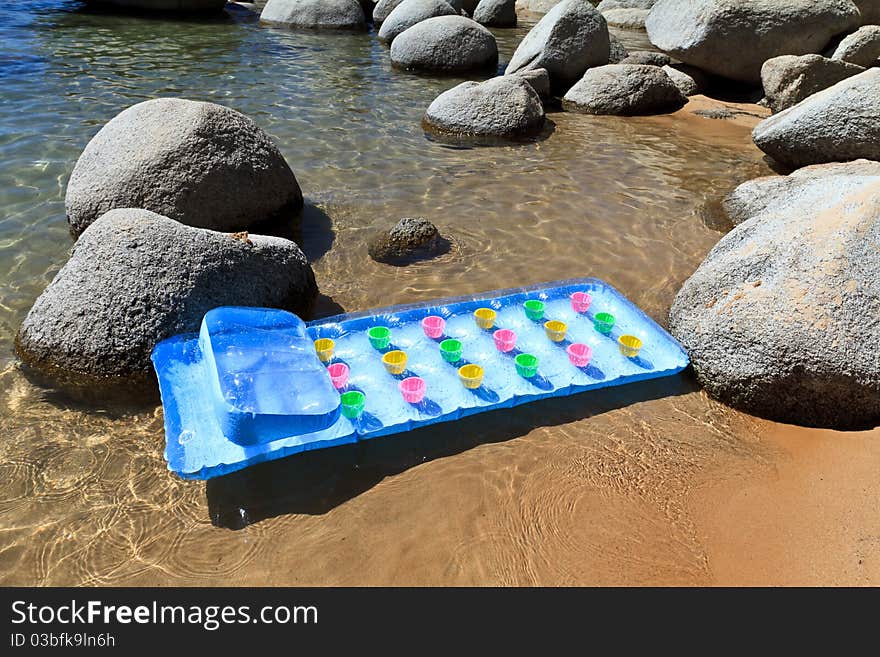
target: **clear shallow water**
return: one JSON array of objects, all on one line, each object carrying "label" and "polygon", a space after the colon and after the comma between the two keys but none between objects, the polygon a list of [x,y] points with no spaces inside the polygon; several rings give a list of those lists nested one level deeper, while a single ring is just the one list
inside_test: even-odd
[{"label": "clear shallow water", "polygon": [[[164,470],[161,409],[81,408],[27,382],[17,370],[11,341],[27,309],[65,260],[71,242],[64,217],[63,188],[79,152],[100,126],[129,104],[164,94],[218,102],[247,113],[276,139],[308,198],[301,236],[324,295],[321,311],[352,310],[588,275],[606,279],[662,323],[674,292],[720,236],[700,221],[700,208],[739,182],[767,172],[744,127],[683,115],[631,119],[554,113],[555,132],[545,141],[518,147],[455,149],[425,139],[418,121],[431,99],[460,80],[419,77],[393,71],[376,35],[290,32],[232,19],[174,21],[83,12],[76,1],[46,0],[0,7],[0,432],[0,583],[76,584],[81,583],[484,583],[697,582],[709,577],[702,548],[682,500],[719,463],[752,463],[756,460],[749,421],[705,399],[686,378],[536,405],[327,454],[306,455],[293,462],[211,485],[179,481]],[[426,216],[454,241],[455,249],[438,261],[398,269],[371,262],[365,248],[371,233],[407,215]],[[526,29],[498,31],[503,66]],[[629,34],[626,42],[644,46],[644,35]],[[249,527],[237,533],[214,527],[218,524]]]}]

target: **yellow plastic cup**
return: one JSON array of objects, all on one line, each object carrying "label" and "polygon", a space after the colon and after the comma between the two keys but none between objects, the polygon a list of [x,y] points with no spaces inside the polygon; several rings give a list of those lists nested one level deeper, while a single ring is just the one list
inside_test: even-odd
[{"label": "yellow plastic cup", "polygon": [[638,356],[639,352],[643,345],[642,340],[635,336],[631,335],[623,335],[618,338],[619,347],[621,354],[628,358],[634,358]]},{"label": "yellow plastic cup", "polygon": [[407,360],[408,358],[406,353],[400,350],[393,350],[384,354],[382,358],[382,362],[388,372],[394,375],[401,374],[406,368]]},{"label": "yellow plastic cup", "polygon": [[325,363],[332,360],[334,351],[335,344],[333,340],[328,338],[321,338],[314,341],[314,346],[320,361]]},{"label": "yellow plastic cup", "polygon": [[489,308],[479,308],[474,313],[474,317],[477,324],[481,329],[489,329],[493,328],[497,313],[493,310]]},{"label": "yellow plastic cup", "polygon": [[476,389],[481,386],[484,374],[483,368],[474,364],[470,364],[460,367],[458,371],[461,382],[467,389]]},{"label": "yellow plastic cup", "polygon": [[556,320],[549,320],[544,325],[546,333],[549,339],[555,342],[561,342],[566,338],[567,326],[564,322]]}]

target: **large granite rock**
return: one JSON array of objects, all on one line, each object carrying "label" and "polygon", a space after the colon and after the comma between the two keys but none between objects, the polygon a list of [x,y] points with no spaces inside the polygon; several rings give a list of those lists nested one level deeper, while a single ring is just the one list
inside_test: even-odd
[{"label": "large granite rock", "polygon": [[808,172],[798,172],[795,182],[773,177],[752,181],[741,195],[756,195],[756,199],[746,205],[750,216],[720,241],[677,295],[670,312],[670,329],[689,352],[697,377],[711,395],[735,407],[778,421],[842,429],[875,426],[880,420],[880,262],[880,179],[875,162],[814,167]]},{"label": "large granite rock", "polygon": [[812,165],[797,170],[786,176],[775,175],[758,178],[740,185],[722,200],[722,209],[734,227],[756,215],[769,215],[781,207],[788,214],[799,212],[812,213],[816,207],[837,205],[850,195],[857,194],[866,186],[880,181],[880,162],[862,159],[849,162]]},{"label": "large granite rock", "polygon": [[709,87],[709,81],[704,72],[695,67],[684,64],[669,64],[663,66],[662,69],[679,89],[683,95],[688,97],[702,93]]},{"label": "large granite rock", "polygon": [[831,59],[847,62],[865,67],[877,66],[880,62],[880,25],[865,25],[855,32],[845,37],[838,45],[831,56]]},{"label": "large granite rock", "polygon": [[283,308],[303,314],[309,311],[317,292],[312,270],[296,244],[282,238],[218,232],[191,227],[142,209],[115,209],[104,215],[85,231],[75,245],[70,258],[35,303],[22,324],[16,340],[17,352],[26,363],[52,378],[81,383],[121,380],[143,381],[151,377],[150,352],[157,342],[179,333],[197,331],[204,312],[221,305],[263,306]]},{"label": "large granite rock", "polygon": [[108,210],[121,207],[138,207],[148,209],[190,225],[218,230],[239,230],[284,212],[298,212],[304,202],[297,180],[274,143],[251,119],[236,111],[216,104],[179,99],[162,98],[143,102],[126,109],[106,124],[88,144],[76,163],[67,186],[65,203],[71,230],[77,235]]},{"label": "large granite rock", "polygon": [[385,19],[378,33],[379,40],[386,44],[392,43],[397,36],[409,28],[429,18],[448,15],[456,16],[460,13],[449,3],[444,0],[406,0],[396,7]]},{"label": "large granite rock", "polygon": [[524,38],[512,56],[505,72],[510,73],[529,68],[545,68],[549,73],[554,90],[562,91],[567,89],[582,76],[589,67],[607,64],[610,54],[610,38],[605,20],[587,0],[562,0],[547,13]]},{"label": "large granite rock", "polygon": [[763,89],[768,106],[775,112],[781,111],[798,103],[806,98],[843,80],[864,71],[863,67],[841,61],[830,59],[814,54],[799,56],[785,55],[769,59],[763,64],[761,72]]},{"label": "large granite rock", "polygon": [[493,69],[497,66],[498,52],[495,37],[487,28],[472,20],[462,16],[439,16],[422,21],[400,34],[392,43],[390,54],[393,65],[401,69],[446,74],[454,74],[483,69]]},{"label": "large granite rock", "polygon": [[515,0],[480,0],[472,15],[473,19],[483,25],[493,27],[515,27],[517,23],[517,17],[515,4]]},{"label": "large granite rock", "polygon": [[519,71],[510,75],[525,80],[542,99],[548,99],[551,92],[549,75],[546,69],[530,69]]},{"label": "large granite rock", "polygon": [[268,0],[260,16],[260,20],[265,23],[300,28],[321,29],[366,30],[366,20],[359,0]]},{"label": "large granite rock", "polygon": [[493,78],[485,82],[464,82],[438,96],[428,108],[423,121],[424,126],[433,131],[455,135],[506,138],[528,136],[540,132],[544,125],[545,115],[539,95],[529,83],[518,74]]},{"label": "large granite rock", "polygon": [[753,140],[758,147],[777,161],[795,168],[811,164],[864,158],[880,161],[880,69],[873,68],[846,79],[827,89],[808,97],[800,103],[762,121],[753,129]]},{"label": "large granite rock", "polygon": [[568,110],[592,114],[633,115],[644,115],[677,110],[687,102],[685,97],[661,67],[646,65],[611,64],[590,69],[584,74],[583,78],[566,93],[563,99],[563,107]]},{"label": "large granite rock", "polygon": [[373,21],[377,26],[384,22],[389,14],[405,0],[379,0],[379,1],[374,8],[372,14]]},{"label": "large granite rock", "polygon": [[641,30],[645,28],[645,22],[649,12],[648,10],[635,8],[616,8],[605,10],[601,12],[608,25],[622,29],[637,30]]},{"label": "large granite rock", "polygon": [[89,4],[120,7],[127,9],[133,9],[149,11],[188,12],[220,12],[224,7],[227,0],[85,0]]},{"label": "large granite rock", "polygon": [[646,21],[647,34],[654,45],[675,58],[716,75],[749,83],[759,84],[761,67],[766,60],[781,55],[797,55],[820,52],[834,36],[856,27],[860,21],[860,13],[850,0],[704,0],[657,0]]}]

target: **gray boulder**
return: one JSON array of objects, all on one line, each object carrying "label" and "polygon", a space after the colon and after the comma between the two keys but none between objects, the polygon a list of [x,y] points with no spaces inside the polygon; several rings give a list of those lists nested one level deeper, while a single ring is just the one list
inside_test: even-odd
[{"label": "gray boulder", "polygon": [[589,69],[580,80],[563,97],[563,107],[567,110],[591,114],[632,115],[644,115],[677,110],[686,103],[686,99],[678,88],[664,71],[658,66],[614,64]]},{"label": "gray boulder", "polygon": [[735,80],[756,84],[760,82],[760,73],[763,62],[776,56],[790,54],[797,55],[821,52],[834,36],[856,27],[861,18],[852,0],[751,0],[747,3],[740,0],[657,0],[646,21],[647,36],[655,46],[681,61],[698,67],[707,72]]},{"label": "gray boulder", "polygon": [[155,11],[204,12],[221,11],[224,7],[227,0],[85,0],[91,4],[113,6],[128,9]]},{"label": "gray boulder", "polygon": [[453,135],[507,138],[522,137],[537,134],[544,126],[545,116],[543,107],[539,96],[528,82],[517,74],[493,78],[485,82],[464,82],[438,96],[428,108],[422,123],[429,130]]},{"label": "gray boulder", "polygon": [[658,0],[602,0],[596,7],[598,11],[603,12],[616,9],[629,9],[631,8],[645,10],[650,10],[656,2]]},{"label": "gray boulder", "polygon": [[474,20],[485,26],[498,27],[515,27],[517,23],[515,0],[480,0],[474,11],[472,16]]},{"label": "gray boulder", "polygon": [[775,160],[794,168],[817,163],[852,160],[861,158],[880,160],[880,69],[872,68],[808,97],[796,105],[766,119],[755,127],[752,134],[755,144]]},{"label": "gray boulder", "polygon": [[880,181],[880,162],[862,159],[850,162],[813,165],[799,169],[786,176],[775,175],[758,178],[742,184],[722,200],[722,209],[732,225],[738,225],[756,215],[769,216],[782,207],[787,214],[799,212],[810,213],[815,212],[815,208],[835,206],[851,195],[858,194],[868,186]]},{"label": "gray boulder", "polygon": [[633,51],[620,61],[613,63],[644,65],[650,65],[663,67],[671,63],[671,58],[667,55],[663,53],[651,51]]},{"label": "gray boulder", "polygon": [[359,0],[268,0],[260,16],[260,20],[264,23],[298,28],[321,29],[366,30],[366,19]]},{"label": "gray boulder", "polygon": [[384,43],[392,43],[397,36],[409,28],[429,18],[448,15],[456,16],[460,13],[449,3],[444,0],[405,0],[387,16],[378,33],[378,39]]},{"label": "gray boulder", "polygon": [[813,94],[865,70],[863,67],[841,61],[830,59],[814,54],[800,56],[786,55],[769,59],[763,64],[761,72],[762,83],[767,104],[774,112],[779,112],[798,103]]},{"label": "gray boulder", "polygon": [[403,218],[391,229],[380,233],[372,239],[368,247],[368,252],[371,258],[378,262],[400,266],[441,255],[449,250],[450,242],[442,237],[435,225],[422,218],[409,218]]},{"label": "gray boulder", "polygon": [[563,0],[547,13],[524,38],[514,53],[505,72],[510,73],[529,68],[545,68],[549,73],[553,90],[565,90],[578,80],[589,67],[607,64],[610,54],[610,38],[605,20],[587,0]]},{"label": "gray boulder", "polygon": [[123,380],[143,381],[151,378],[150,353],[157,342],[180,333],[197,331],[204,313],[217,306],[232,305],[279,307],[303,314],[308,313],[317,292],[312,270],[296,244],[278,237],[222,233],[188,226],[142,209],[115,209],[102,216],[84,232],[75,245],[68,261],[32,306],[17,335],[16,348],[23,361],[43,373],[65,382],[86,383]]},{"label": "gray boulder", "polygon": [[75,165],[67,187],[65,202],[70,229],[77,235],[108,210],[121,207],[145,208],[193,226],[222,230],[239,230],[286,212],[298,212],[303,205],[302,193],[295,177],[275,144],[251,119],[236,111],[216,104],[179,99],[162,98],[143,102],[126,109],[106,124],[87,145]]},{"label": "gray boulder", "polygon": [[404,31],[393,41],[390,52],[392,64],[396,67],[408,70],[450,74],[497,67],[498,51],[494,35],[486,28],[474,21],[462,16],[440,16],[425,20]]},{"label": "gray boulder", "polygon": [[828,165],[828,177],[816,169],[794,185],[799,192],[791,196],[792,186],[770,177],[747,184],[761,199],[753,204],[751,216],[720,240],[677,295],[670,312],[670,329],[689,353],[697,378],[711,395],[735,407],[778,421],[841,429],[873,427],[880,421],[880,260],[877,255],[880,232],[880,175],[857,176],[852,180],[833,170],[841,165]]},{"label": "gray boulder", "polygon": [[847,62],[865,67],[880,65],[880,25],[866,25],[843,39],[831,55],[831,59]]},{"label": "gray boulder", "polygon": [[672,65],[664,65],[662,69],[679,89],[684,96],[692,96],[703,92],[708,86],[708,80],[704,73],[695,67],[684,64],[676,64]]},{"label": "gray boulder", "polygon": [[516,72],[510,75],[524,79],[542,99],[550,97],[550,80],[548,72],[544,69],[530,69]]},{"label": "gray boulder", "polygon": [[378,26],[385,21],[387,17],[395,8],[401,4],[404,0],[379,0],[373,10],[372,15],[374,23]]},{"label": "gray boulder", "polygon": [[640,30],[645,28],[645,22],[649,11],[644,9],[632,8],[618,8],[605,10],[601,12],[608,25],[623,29]]},{"label": "gray boulder", "polygon": [[630,54],[627,49],[620,40],[620,39],[613,34],[609,33],[609,56],[608,63],[620,63]]}]

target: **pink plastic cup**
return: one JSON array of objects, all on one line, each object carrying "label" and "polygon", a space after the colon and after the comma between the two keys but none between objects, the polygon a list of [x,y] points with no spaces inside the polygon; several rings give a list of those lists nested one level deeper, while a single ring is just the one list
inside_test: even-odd
[{"label": "pink plastic cup", "polygon": [[578,313],[585,313],[589,308],[593,299],[587,292],[575,292],[570,297],[572,309]]},{"label": "pink plastic cup", "polygon": [[590,362],[592,354],[592,350],[589,345],[581,343],[572,343],[566,349],[570,362],[577,367],[586,367]]},{"label": "pink plastic cup", "polygon": [[434,339],[438,338],[442,336],[445,328],[445,320],[439,316],[428,316],[423,319],[421,323],[424,332],[427,337]]},{"label": "pink plastic cup", "polygon": [[349,366],[344,363],[334,363],[326,367],[331,378],[332,385],[337,389],[341,389],[345,387],[349,377]]},{"label": "pink plastic cup", "polygon": [[494,332],[493,337],[496,346],[498,350],[505,353],[511,351],[515,346],[517,337],[514,331],[507,329],[500,329]]},{"label": "pink plastic cup", "polygon": [[426,384],[425,380],[419,377],[410,377],[400,381],[399,386],[400,391],[405,401],[411,404],[416,404],[422,401],[426,392]]}]

